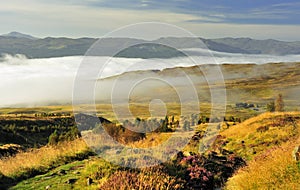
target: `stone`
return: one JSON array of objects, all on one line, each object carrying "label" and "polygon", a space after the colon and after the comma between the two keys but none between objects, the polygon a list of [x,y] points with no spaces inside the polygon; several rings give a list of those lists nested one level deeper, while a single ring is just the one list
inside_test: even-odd
[{"label": "stone", "polygon": [[90,186],[93,182],[93,180],[92,179],[88,177],[87,180],[87,186]]},{"label": "stone", "polygon": [[65,175],[66,173],[66,171],[62,169],[58,171],[57,174],[60,175]]},{"label": "stone", "polygon": [[292,155],[294,160],[296,161],[300,161],[300,146],[298,146],[294,148],[293,153]]},{"label": "stone", "polygon": [[73,184],[78,180],[76,179],[70,178],[72,179],[69,179],[65,182],[68,184]]}]

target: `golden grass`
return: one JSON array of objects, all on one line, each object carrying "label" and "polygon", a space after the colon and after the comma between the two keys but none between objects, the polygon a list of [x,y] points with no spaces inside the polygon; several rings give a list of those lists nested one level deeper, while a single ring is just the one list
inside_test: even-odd
[{"label": "golden grass", "polygon": [[[283,113],[265,113],[253,118],[251,118],[240,124],[233,126],[228,129],[221,132],[220,134],[225,137],[229,141],[224,148],[231,150],[235,152],[240,156],[248,160],[250,160],[257,155],[273,146],[279,145],[283,143],[296,138],[300,132],[300,128],[295,128],[292,122],[281,123],[285,126],[277,126],[273,127],[273,124],[285,118],[292,117],[300,117],[300,112],[285,112]],[[268,127],[266,131],[260,132],[256,130],[262,127]],[[300,125],[300,121],[296,120],[296,124]]]},{"label": "golden grass", "polygon": [[46,169],[52,166],[56,162],[65,157],[71,157],[83,152],[88,151],[88,147],[84,141],[80,139],[69,142],[63,142],[55,146],[47,146],[37,149],[33,149],[29,151],[16,154],[15,156],[6,158],[0,160],[0,172],[6,176],[11,177],[19,177],[23,173],[27,171],[32,169],[41,170]]},{"label": "golden grass", "polygon": [[[300,112],[287,112],[283,113],[265,113],[259,116],[250,119],[240,124],[222,132],[223,135],[232,140],[227,148],[235,149],[235,151],[240,153],[248,158],[251,158],[246,167],[241,169],[231,178],[229,180],[226,185],[226,189],[231,190],[263,189],[300,189],[299,179],[300,181],[300,164],[293,160],[292,153],[294,148],[300,145],[300,140],[299,135],[300,127],[296,128],[296,131],[290,123],[288,123],[284,126],[271,128],[265,132],[257,132],[256,129],[262,126],[266,126],[273,122],[277,118],[283,118],[289,116],[295,117],[300,115]],[[257,155],[251,155],[249,144],[251,143],[257,151]],[[245,147],[239,147],[239,143],[241,140],[245,140]],[[296,123],[299,125],[299,121]]]},{"label": "golden grass", "polygon": [[129,144],[129,146],[131,146],[135,148],[148,148],[158,146],[169,139],[172,135],[172,133],[149,133],[151,134],[147,134],[147,138],[146,139],[135,142]]},{"label": "golden grass", "polygon": [[229,129],[222,132],[221,135],[228,136],[228,137],[235,136],[246,136],[246,135],[251,133],[255,133],[257,128],[261,126],[266,124],[266,120],[271,119],[272,119],[277,116],[288,116],[286,115],[295,116],[300,116],[300,113],[298,112],[275,112],[273,113],[267,112],[260,115],[249,119],[245,121],[240,124],[233,126]]},{"label": "golden grass", "polygon": [[271,149],[248,163],[248,166],[239,170],[235,176],[229,179],[227,183],[226,189],[231,190],[252,190],[257,189],[261,190],[266,189],[300,189],[300,182],[299,184],[300,177],[300,173],[299,162],[298,164],[293,160],[292,156],[292,152],[295,146],[299,144],[299,140],[296,142],[288,142],[282,146]]}]

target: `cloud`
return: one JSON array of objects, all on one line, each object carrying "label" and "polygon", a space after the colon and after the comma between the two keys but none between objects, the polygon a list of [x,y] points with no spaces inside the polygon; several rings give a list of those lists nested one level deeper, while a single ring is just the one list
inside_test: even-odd
[{"label": "cloud", "polygon": [[205,18],[189,14],[177,13],[157,10],[148,12],[141,10],[135,10],[117,9],[98,7],[89,7],[81,5],[62,5],[34,3],[31,1],[27,2],[29,6],[19,6],[19,4],[14,1],[11,3],[5,3],[0,8],[0,12],[5,11],[13,13],[13,15],[0,17],[0,21],[4,23],[5,22],[12,23],[19,28],[25,28],[25,31],[33,31],[29,33],[34,34],[38,31],[51,35],[62,36],[78,36],[78,34],[84,34],[98,37],[106,33],[123,26],[136,23],[151,21],[174,23],[180,23],[188,20],[201,19],[205,20]]},{"label": "cloud", "polygon": [[[25,7],[19,0],[2,1],[0,8],[0,21],[6,25],[1,27],[0,32],[5,33],[12,31],[18,31],[28,33],[39,37],[54,36],[80,37],[84,36],[95,37],[99,37],[120,27],[139,22],[164,22],[177,25],[193,32],[197,35],[202,35],[201,30],[215,30],[220,28],[213,23],[221,24],[224,28],[213,32],[215,37],[232,32],[231,26],[237,29],[238,36],[247,36],[249,32],[239,28],[241,24],[246,25],[245,28],[251,28],[253,26],[261,31],[262,28],[266,29],[266,26],[281,25],[291,25],[300,26],[299,13],[299,2],[289,0],[284,3],[279,3],[273,0],[269,1],[255,1],[251,2],[208,0],[199,1],[197,0],[168,0],[164,1],[158,0],[85,0],[82,1],[78,0],[61,1],[55,0],[51,1],[41,0],[28,0]],[[272,27],[278,29],[275,33],[281,32],[279,39],[291,39],[300,40],[298,33],[291,36],[291,32],[287,29]],[[265,38],[265,33],[270,33],[268,38],[277,38],[279,35],[271,35],[275,31],[267,30],[262,33],[257,33],[252,29],[250,37],[260,38]],[[202,37],[208,37],[213,36],[210,34]]]},{"label": "cloud", "polygon": [[299,7],[300,6],[300,2],[288,2],[286,3],[281,3],[273,4],[272,7]]},{"label": "cloud", "polygon": [[[10,56],[8,55],[0,59],[0,90],[1,92],[0,107],[21,106],[33,106],[55,104],[64,104],[72,102],[73,85],[79,66],[83,60],[83,57],[79,56],[55,58],[35,59],[27,59],[23,56]],[[166,68],[183,67],[192,66],[196,64],[212,63],[216,64],[227,63],[258,63],[258,64],[270,62],[292,62],[300,60],[300,55],[279,56],[261,55],[248,55],[213,52],[215,60],[210,56],[203,55],[203,50],[197,49],[191,49],[188,51],[198,52],[199,56],[194,60],[202,60],[196,63],[190,61],[191,59],[184,58],[162,59],[139,59],[117,58],[113,58],[105,68],[103,72],[99,77],[107,77],[116,75],[131,71],[148,70],[161,70]],[[110,97],[108,90],[111,88],[112,82],[108,83],[101,83],[101,86],[96,91],[100,94],[106,95],[106,97]],[[88,68],[94,69],[96,64],[102,64],[108,57],[94,57],[92,62],[88,62]],[[97,77],[90,80],[97,80]]]}]

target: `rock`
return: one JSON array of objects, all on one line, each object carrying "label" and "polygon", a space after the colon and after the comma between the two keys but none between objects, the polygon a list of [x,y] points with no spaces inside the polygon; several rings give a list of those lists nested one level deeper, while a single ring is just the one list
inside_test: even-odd
[{"label": "rock", "polygon": [[298,146],[294,148],[292,155],[294,160],[296,161],[300,161],[300,146]]},{"label": "rock", "polygon": [[68,184],[73,184],[78,180],[73,178],[72,178],[70,179],[69,179],[65,182]]},{"label": "rock", "polygon": [[66,173],[66,171],[62,169],[58,171],[57,174],[60,175],[65,175]]},{"label": "rock", "polygon": [[45,189],[48,190],[52,187],[49,185],[48,186],[47,185]]},{"label": "rock", "polygon": [[198,141],[201,139],[199,136],[195,135],[191,138],[193,139],[191,140]]},{"label": "rock", "polygon": [[90,186],[93,182],[93,180],[92,179],[88,177],[87,180],[87,186]]},{"label": "rock", "polygon": [[227,149],[222,149],[221,152],[222,155],[227,155],[234,154],[234,152],[226,150]]}]

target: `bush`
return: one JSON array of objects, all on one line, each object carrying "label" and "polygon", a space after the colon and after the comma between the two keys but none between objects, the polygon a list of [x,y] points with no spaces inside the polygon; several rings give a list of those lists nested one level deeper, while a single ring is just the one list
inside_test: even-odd
[{"label": "bush", "polygon": [[284,104],[282,94],[279,94],[276,100],[275,105],[275,111],[279,112],[283,112],[284,110]]},{"label": "bush", "polygon": [[174,165],[179,165],[180,167],[177,166],[177,170],[176,173],[185,173],[185,178],[183,179],[187,182],[185,185],[185,189],[209,189],[220,188],[227,179],[232,176],[235,171],[239,168],[244,166],[246,162],[239,157],[234,156],[236,155],[231,154],[224,156],[221,155],[219,156],[214,153],[210,153],[207,157],[200,155],[195,155],[183,157],[182,159],[177,159]]},{"label": "bush", "polygon": [[[122,143],[128,143],[141,140],[145,138],[147,136],[143,133],[140,133],[132,131],[129,129],[125,128],[122,126],[118,126],[115,124],[111,124],[113,123],[109,124],[103,125],[105,130],[113,139]],[[96,130],[101,133],[103,131],[98,129]],[[96,131],[93,132],[96,133]]]},{"label": "bush", "polygon": [[49,137],[49,139],[48,144],[53,145],[57,144],[59,141],[59,136],[57,130],[55,130]]},{"label": "bush", "polygon": [[120,171],[120,170],[116,172],[100,187],[100,189],[105,190],[134,189],[152,190],[153,189],[181,189],[184,187],[184,183],[175,177],[169,175],[165,172],[161,166],[155,166],[157,167],[148,168],[140,170],[126,170]]},{"label": "bush", "polygon": [[267,104],[267,108],[266,108],[268,112],[274,112],[275,110],[275,105],[274,101],[272,101]]}]

